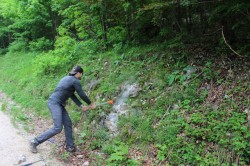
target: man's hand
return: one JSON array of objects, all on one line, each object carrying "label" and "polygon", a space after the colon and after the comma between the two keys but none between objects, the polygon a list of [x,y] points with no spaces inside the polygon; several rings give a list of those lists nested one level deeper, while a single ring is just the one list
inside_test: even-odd
[{"label": "man's hand", "polygon": [[90,108],[87,106],[81,105],[81,107],[83,111],[86,111]]},{"label": "man's hand", "polygon": [[95,103],[91,103],[90,107],[91,109],[95,109],[96,107]]}]

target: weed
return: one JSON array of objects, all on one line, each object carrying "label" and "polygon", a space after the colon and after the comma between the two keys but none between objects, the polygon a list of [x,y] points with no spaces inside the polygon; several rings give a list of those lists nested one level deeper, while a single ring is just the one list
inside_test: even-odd
[{"label": "weed", "polygon": [[134,160],[129,158],[128,155],[128,146],[125,144],[121,142],[117,142],[112,153],[111,153],[109,158],[106,160],[107,164],[111,166],[115,166],[120,165],[120,166],[124,165],[128,165],[135,166],[137,165],[137,162]]},{"label": "weed", "polygon": [[7,102],[3,102],[1,105],[1,109],[0,110],[4,112],[7,112],[7,104],[8,106]]},{"label": "weed", "polygon": [[97,166],[101,165],[105,165],[105,161],[104,156],[100,155],[102,154],[95,153],[90,155],[91,161],[91,165],[97,165]]},{"label": "weed", "polygon": [[158,149],[157,155],[157,159],[161,161],[166,160],[164,159],[168,156],[166,156],[167,150],[167,146],[165,145],[157,144],[156,146]]},{"label": "weed", "polygon": [[190,107],[191,101],[187,99],[186,99],[180,103],[180,107],[187,110],[190,110],[191,106]]},{"label": "weed", "polygon": [[65,152],[61,154],[60,157],[62,160],[67,161],[68,157],[69,159],[70,153],[69,152]]},{"label": "weed", "polygon": [[182,73],[178,70],[175,71],[171,73],[171,74],[167,76],[167,82],[170,87],[174,82],[178,82],[182,84],[185,80],[185,76],[182,74],[184,73]]}]

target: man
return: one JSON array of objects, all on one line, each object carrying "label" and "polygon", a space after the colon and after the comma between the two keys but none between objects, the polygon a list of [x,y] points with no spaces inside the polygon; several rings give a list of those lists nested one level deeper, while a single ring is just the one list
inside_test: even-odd
[{"label": "man", "polygon": [[88,106],[84,106],[78,99],[75,95],[74,92],[76,91],[80,98],[84,101],[89,105],[90,105],[91,110],[95,108],[95,104],[91,102],[84,92],[83,93],[82,87],[80,83],[81,78],[83,74],[83,70],[80,66],[74,66],[70,73],[69,71],[69,76],[66,76],[61,79],[52,95],[49,97],[48,102],[48,107],[51,113],[51,115],[53,119],[54,127],[46,131],[40,135],[36,137],[30,141],[30,149],[32,153],[37,153],[37,146],[55,135],[61,132],[63,127],[64,127],[65,136],[66,140],[66,150],[69,152],[74,152],[76,151],[76,147],[74,145],[74,141],[72,133],[72,122],[65,108],[66,101],[70,98],[75,102],[75,104],[82,108],[83,111],[87,111],[89,108]]}]

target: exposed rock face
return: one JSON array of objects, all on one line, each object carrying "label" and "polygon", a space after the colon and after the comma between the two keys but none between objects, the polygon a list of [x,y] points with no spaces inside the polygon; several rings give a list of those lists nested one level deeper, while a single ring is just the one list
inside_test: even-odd
[{"label": "exposed rock face", "polygon": [[128,97],[134,97],[138,96],[140,89],[140,88],[139,84],[135,83],[130,85],[128,84],[126,84],[126,85],[122,87],[122,91],[120,96],[118,99],[117,98],[113,107],[113,111],[108,115],[107,115],[105,120],[104,123],[110,131],[111,132],[115,135],[119,132],[118,131],[117,125],[119,116],[123,115],[127,115],[126,114],[128,110],[128,106],[126,103],[126,99],[127,101]]}]

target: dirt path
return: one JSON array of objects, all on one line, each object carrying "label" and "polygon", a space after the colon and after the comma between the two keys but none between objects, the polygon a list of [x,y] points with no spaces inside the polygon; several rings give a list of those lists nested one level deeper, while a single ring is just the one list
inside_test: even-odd
[{"label": "dirt path", "polygon": [[28,142],[33,136],[29,133],[25,132],[22,128],[18,127],[14,127],[11,122],[9,115],[1,110],[3,102],[6,102],[6,99],[4,98],[4,94],[0,92],[0,133],[1,137],[0,146],[0,166],[22,165],[34,162],[39,160],[43,160],[36,163],[32,164],[32,166],[46,166],[50,165],[57,166],[65,166],[65,164],[61,163],[57,160],[51,154],[52,150],[48,144],[50,143],[46,143],[39,146],[39,153],[35,154],[31,153],[29,150]]},{"label": "dirt path", "polygon": [[[24,136],[20,134],[17,129],[13,127],[8,116],[6,115],[1,111],[0,112],[0,131],[1,135],[0,148],[0,164],[1,166],[12,165],[16,164],[24,160],[26,160],[26,162],[22,162],[22,164],[37,161],[41,159],[41,156],[38,154],[33,154],[29,152],[28,144],[28,140],[23,137]],[[37,162],[39,163],[33,165],[43,165],[46,163],[44,162]]]}]

